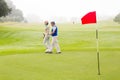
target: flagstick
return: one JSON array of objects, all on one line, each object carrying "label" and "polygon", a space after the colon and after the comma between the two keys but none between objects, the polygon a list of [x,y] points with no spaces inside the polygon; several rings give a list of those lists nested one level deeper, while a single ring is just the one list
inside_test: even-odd
[{"label": "flagstick", "polygon": [[[90,12],[85,15],[81,18],[82,24],[96,23],[97,23],[96,12],[97,11],[92,11],[94,12]],[[97,54],[98,68],[98,75],[100,75],[100,57],[99,53],[100,55],[99,50],[99,36],[98,27],[96,27],[96,43],[97,47],[96,45],[97,50]]]},{"label": "flagstick", "polygon": [[96,30],[96,36],[97,48],[97,55],[98,67],[98,75],[100,75],[100,60],[99,47],[99,32],[97,27]]}]

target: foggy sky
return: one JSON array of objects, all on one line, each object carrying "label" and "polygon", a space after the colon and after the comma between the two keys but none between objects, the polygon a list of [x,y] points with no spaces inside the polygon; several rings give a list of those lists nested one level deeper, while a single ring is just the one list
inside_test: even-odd
[{"label": "foggy sky", "polygon": [[23,12],[25,17],[30,16],[28,15],[33,15],[34,17],[34,15],[38,16],[43,19],[50,19],[56,17],[64,17],[68,18],[77,17],[81,17],[85,14],[90,11],[97,11],[97,13],[101,19],[102,18],[105,16],[114,16],[120,12],[120,0],[12,0],[14,4],[15,4],[17,8],[21,9]]}]

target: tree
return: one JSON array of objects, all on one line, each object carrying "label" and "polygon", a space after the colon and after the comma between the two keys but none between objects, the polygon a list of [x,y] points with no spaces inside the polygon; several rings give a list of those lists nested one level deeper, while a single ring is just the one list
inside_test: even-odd
[{"label": "tree", "polygon": [[4,0],[0,0],[0,17],[5,16],[9,14],[11,10],[8,6],[6,2]]},{"label": "tree", "polygon": [[114,19],[114,21],[120,23],[120,12]]},{"label": "tree", "polygon": [[5,0],[8,6],[8,7],[12,9],[11,13],[4,17],[2,17],[1,16],[0,21],[5,22],[6,21],[19,22],[24,21],[24,19],[22,11],[18,9],[16,9],[16,7],[11,0]]}]

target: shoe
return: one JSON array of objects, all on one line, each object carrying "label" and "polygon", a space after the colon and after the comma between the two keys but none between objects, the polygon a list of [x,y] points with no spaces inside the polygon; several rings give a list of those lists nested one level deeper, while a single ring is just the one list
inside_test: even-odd
[{"label": "shoe", "polygon": [[63,52],[57,52],[57,54],[61,54]]},{"label": "shoe", "polygon": [[51,50],[47,49],[46,48],[45,53],[49,53],[50,51]]},{"label": "shoe", "polygon": [[54,52],[50,51],[47,53],[51,54]]},{"label": "shoe", "polygon": [[46,54],[50,52],[46,51],[45,54],[46,52]]}]

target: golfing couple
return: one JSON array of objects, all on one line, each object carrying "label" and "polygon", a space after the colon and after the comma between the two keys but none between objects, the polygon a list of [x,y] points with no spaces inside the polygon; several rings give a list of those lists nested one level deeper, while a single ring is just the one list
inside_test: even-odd
[{"label": "golfing couple", "polygon": [[[44,34],[44,38],[43,43],[45,45],[46,49],[45,53],[52,53],[54,46],[56,49],[58,54],[62,53],[61,52],[60,47],[58,41],[57,37],[58,39],[58,27],[57,27],[55,22],[53,20],[51,23],[51,27],[52,25],[51,33],[50,31],[49,22],[47,21],[44,22],[45,28],[45,32],[42,34]],[[52,41],[50,45],[50,42],[50,36],[52,36]]]}]

